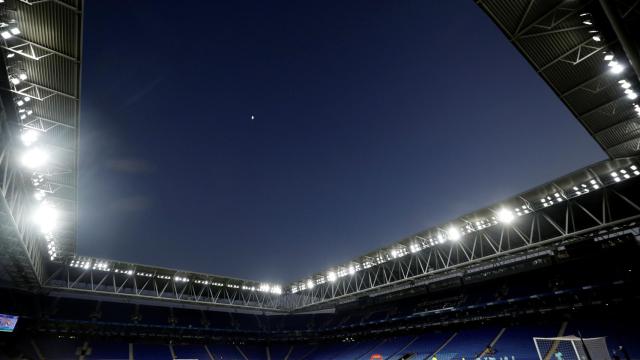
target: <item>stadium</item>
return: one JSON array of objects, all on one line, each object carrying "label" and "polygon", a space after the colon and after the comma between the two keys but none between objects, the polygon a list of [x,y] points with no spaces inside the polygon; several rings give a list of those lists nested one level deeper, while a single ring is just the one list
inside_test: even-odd
[{"label": "stadium", "polygon": [[76,359],[341,360],[345,359],[520,360],[640,360],[638,261],[640,249],[640,0],[478,0],[474,2],[542,79],[609,158],[550,180],[532,189],[429,228],[343,263],[287,284],[270,283],[77,254],[79,122],[84,0],[0,0],[1,94],[0,143],[0,359]]}]

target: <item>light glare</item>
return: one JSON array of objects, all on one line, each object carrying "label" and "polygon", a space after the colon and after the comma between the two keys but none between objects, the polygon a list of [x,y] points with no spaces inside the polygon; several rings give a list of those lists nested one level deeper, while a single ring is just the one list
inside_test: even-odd
[{"label": "light glare", "polygon": [[504,209],[500,209],[497,213],[497,219],[501,222],[505,224],[509,224],[513,221],[514,217],[513,213],[507,209],[503,208]]},{"label": "light glare", "polygon": [[25,152],[22,158],[22,162],[25,167],[33,169],[38,168],[44,165],[48,161],[49,156],[46,152],[39,148],[34,148]]}]

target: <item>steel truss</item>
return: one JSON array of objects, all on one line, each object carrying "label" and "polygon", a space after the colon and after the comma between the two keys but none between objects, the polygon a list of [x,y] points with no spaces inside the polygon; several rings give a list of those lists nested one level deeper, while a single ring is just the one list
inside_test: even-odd
[{"label": "steel truss", "polygon": [[290,309],[299,309],[340,301],[351,301],[355,297],[378,290],[386,289],[392,291],[413,286],[416,280],[439,275],[451,270],[460,270],[471,265],[504,258],[510,255],[525,254],[533,250],[550,249],[564,241],[579,239],[589,239],[628,227],[637,228],[640,217],[640,201],[634,192],[640,178],[634,178],[622,186],[617,185],[576,197],[519,217],[512,224],[506,225],[499,224],[470,233],[457,241],[450,241],[393,259],[371,268],[358,271],[353,274],[337,278],[334,282],[327,282],[296,293],[287,295],[285,306]]},{"label": "steel truss", "polygon": [[478,267],[498,267],[506,263],[553,254],[558,246],[571,242],[603,239],[612,234],[631,229],[637,232],[640,221],[640,197],[634,191],[640,182],[640,175],[627,180],[576,196],[518,217],[510,224],[498,224],[470,232],[457,241],[450,241],[397,257],[371,267],[338,277],[334,282],[328,282],[297,292],[286,291],[281,295],[258,291],[259,283],[125,263],[110,263],[107,268],[96,268],[101,260],[87,258],[86,266],[69,263],[50,263],[49,276],[44,283],[45,289],[119,296],[198,304],[285,312],[311,310],[333,306],[337,303],[349,302],[360,296],[400,291],[423,283],[476,271]]},{"label": "steel truss", "polygon": [[[75,267],[60,263],[50,263],[52,273],[44,282],[44,287],[50,290],[61,290],[102,295],[128,296],[143,299],[152,299],[215,306],[278,311],[282,309],[280,295],[260,290],[260,284],[255,282],[221,278],[213,279],[202,274],[197,275],[180,271],[172,271],[165,269],[154,270],[147,267],[142,270],[140,266],[119,264],[130,269],[130,274],[126,270],[120,271],[106,270],[93,267]],[[197,280],[193,276],[201,276]]]}]

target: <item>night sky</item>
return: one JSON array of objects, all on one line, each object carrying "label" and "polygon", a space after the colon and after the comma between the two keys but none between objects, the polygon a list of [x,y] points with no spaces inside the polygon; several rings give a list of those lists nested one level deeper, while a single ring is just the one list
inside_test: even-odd
[{"label": "night sky", "polygon": [[78,253],[87,255],[280,283],[304,277],[453,218],[510,196],[604,158],[605,154],[487,16],[470,0],[438,1],[261,1],[96,1],[85,2],[80,160]]}]

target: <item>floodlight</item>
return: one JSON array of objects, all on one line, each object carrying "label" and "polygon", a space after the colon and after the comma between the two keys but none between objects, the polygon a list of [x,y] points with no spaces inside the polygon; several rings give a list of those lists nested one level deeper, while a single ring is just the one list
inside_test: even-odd
[{"label": "floodlight", "polygon": [[601,37],[599,36],[593,36],[592,38],[594,41],[599,42],[601,41]]},{"label": "floodlight", "polygon": [[9,78],[10,82],[14,85],[19,85],[21,81],[19,78],[20,77],[10,76]]},{"label": "floodlight", "polygon": [[25,104],[23,100],[17,100],[16,103],[18,106],[23,106]]},{"label": "floodlight", "polygon": [[34,193],[34,198],[38,201],[42,201],[45,197],[46,195],[44,191],[40,190],[39,190]]},{"label": "floodlight", "polygon": [[459,230],[452,226],[447,231],[448,239],[454,241],[456,241],[460,239],[461,238],[461,234]]},{"label": "floodlight", "polygon": [[27,79],[27,77],[26,73],[22,72],[18,74],[18,78],[23,81]]},{"label": "floodlight", "polygon": [[39,148],[30,149],[23,155],[22,160],[23,165],[27,167],[32,169],[40,167],[44,165],[47,161],[49,157],[48,153],[43,150]]},{"label": "floodlight", "polygon": [[612,54],[607,54],[606,56],[605,54],[604,60],[606,61],[610,61],[614,59],[614,55]]},{"label": "floodlight", "polygon": [[337,279],[336,273],[332,271],[328,272],[326,277],[329,282],[335,282]]},{"label": "floodlight", "polygon": [[314,284],[313,280],[309,279],[306,283],[307,288],[309,289],[313,289],[314,285]]},{"label": "floodlight", "polygon": [[634,99],[638,98],[638,94],[635,92],[629,89],[628,89],[624,92],[627,94],[627,98],[631,99],[632,100],[636,100]]},{"label": "floodlight", "polygon": [[349,266],[348,271],[348,272],[350,275],[354,275],[356,271],[355,267],[353,266]]},{"label": "floodlight", "polygon": [[22,32],[16,27],[14,27],[9,30],[12,35],[18,35]]},{"label": "floodlight", "polygon": [[57,226],[58,213],[57,209],[50,203],[44,200],[38,207],[35,212],[33,218],[34,221],[43,233],[49,233]]},{"label": "floodlight", "polygon": [[8,39],[12,37],[12,34],[8,31],[2,31],[1,33],[0,31],[0,36],[4,39]]},{"label": "floodlight", "polygon": [[446,241],[445,237],[441,234],[439,234],[438,237],[439,244],[440,242],[441,244],[445,242]]},{"label": "floodlight", "polygon": [[624,80],[618,83],[622,84],[620,86],[624,89],[629,89],[631,86],[632,85],[628,82]]},{"label": "floodlight", "polygon": [[497,211],[497,219],[501,222],[505,224],[509,224],[513,221],[514,217],[513,213],[507,209],[503,208]]},{"label": "floodlight", "polygon": [[624,66],[619,63],[616,61],[610,61],[607,65],[611,68],[610,71],[615,74],[618,74],[624,71]]},{"label": "floodlight", "polygon": [[20,138],[22,142],[25,146],[30,146],[35,142],[38,140],[40,133],[37,131],[33,129],[26,129],[26,130],[22,132]]}]

